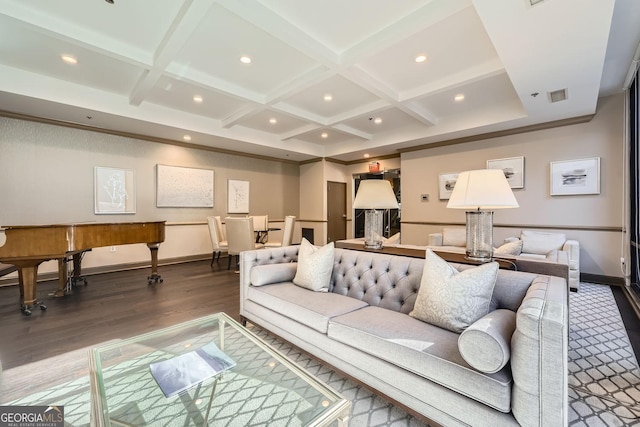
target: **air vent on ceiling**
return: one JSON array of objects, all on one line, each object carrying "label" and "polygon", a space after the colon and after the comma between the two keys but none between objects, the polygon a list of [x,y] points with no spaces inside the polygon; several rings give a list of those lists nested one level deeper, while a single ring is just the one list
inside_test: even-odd
[{"label": "air vent on ceiling", "polygon": [[553,92],[548,92],[549,100],[553,103],[565,100],[567,99],[567,89],[560,89],[562,90],[551,91]]}]

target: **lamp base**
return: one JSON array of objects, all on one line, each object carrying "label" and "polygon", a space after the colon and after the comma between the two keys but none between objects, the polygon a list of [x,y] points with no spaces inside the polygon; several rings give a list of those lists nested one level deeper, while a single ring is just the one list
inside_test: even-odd
[{"label": "lamp base", "polygon": [[382,233],[383,223],[383,211],[371,209],[366,211],[365,212],[365,238],[364,247],[367,249],[381,249],[383,241]]},{"label": "lamp base", "polygon": [[466,211],[466,259],[480,263],[484,263],[491,262],[493,253],[492,230],[493,211],[478,211]]},{"label": "lamp base", "polygon": [[479,263],[485,263],[493,261],[493,258],[491,254],[490,254],[486,256],[477,256],[479,255],[472,256],[468,254],[463,258],[466,260]]},{"label": "lamp base", "polygon": [[382,249],[383,246],[382,241],[366,242],[365,240],[364,247],[366,249]]}]

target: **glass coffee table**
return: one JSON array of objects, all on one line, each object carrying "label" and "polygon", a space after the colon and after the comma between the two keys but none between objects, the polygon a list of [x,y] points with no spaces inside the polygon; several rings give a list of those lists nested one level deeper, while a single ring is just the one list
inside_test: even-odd
[{"label": "glass coffee table", "polygon": [[[347,425],[351,402],[303,370],[224,313],[220,313],[187,322],[146,334],[94,348],[90,351],[92,412],[92,424],[99,426],[206,426],[269,426],[304,426]],[[198,350],[205,346],[210,347],[212,343],[235,363],[233,367],[208,379],[198,380],[184,391],[171,397],[166,397],[150,370],[150,365]],[[191,364],[187,364],[185,375],[195,376],[193,372],[189,372]]]}]

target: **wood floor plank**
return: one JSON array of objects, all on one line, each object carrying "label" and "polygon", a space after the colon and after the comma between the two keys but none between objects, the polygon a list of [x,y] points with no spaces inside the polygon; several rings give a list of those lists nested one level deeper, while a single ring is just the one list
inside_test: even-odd
[{"label": "wood floor plank", "polygon": [[159,267],[159,272],[165,281],[161,284],[147,285],[148,269],[141,269],[87,276],[89,284],[76,286],[71,294],[61,298],[49,296],[57,289],[57,281],[38,282],[37,290],[38,296],[47,306],[47,311],[34,310],[32,316],[23,316],[19,309],[19,292],[16,286],[0,287],[0,359],[4,370],[80,348],[97,344],[112,339],[129,337],[218,312],[225,312],[234,319],[239,320],[239,275],[227,269],[225,262],[210,264],[208,260]]}]

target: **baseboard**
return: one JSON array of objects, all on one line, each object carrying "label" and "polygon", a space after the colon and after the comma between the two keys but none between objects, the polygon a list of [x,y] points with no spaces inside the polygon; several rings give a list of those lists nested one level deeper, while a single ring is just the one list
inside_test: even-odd
[{"label": "baseboard", "polygon": [[[99,274],[138,269],[151,267],[148,261],[146,262],[140,262],[110,265],[86,268],[82,267],[82,275],[87,276]],[[159,260],[158,263],[159,267],[168,265],[207,260],[211,259],[211,254],[200,254],[196,255],[193,255],[163,259]],[[50,272],[38,275],[37,281],[40,282],[53,280],[57,280],[58,276],[58,272]],[[18,277],[0,279],[0,287],[9,286],[13,286],[18,284]]]},{"label": "baseboard", "polygon": [[599,275],[587,273],[580,273],[580,281],[592,283],[621,286],[624,286],[625,283],[624,278],[620,277],[612,276]]}]

